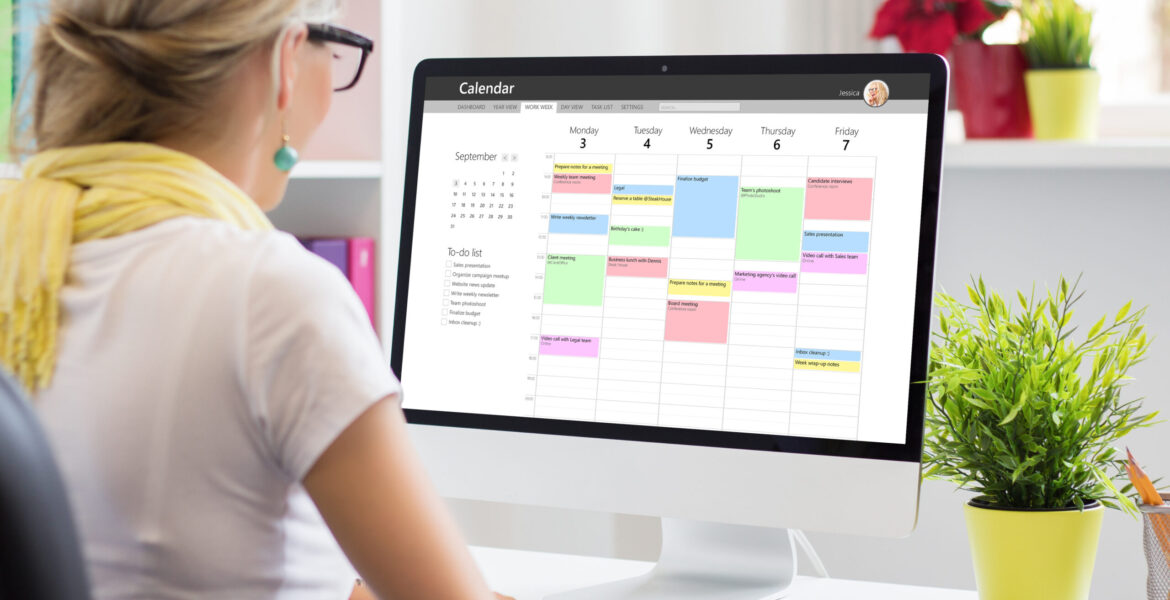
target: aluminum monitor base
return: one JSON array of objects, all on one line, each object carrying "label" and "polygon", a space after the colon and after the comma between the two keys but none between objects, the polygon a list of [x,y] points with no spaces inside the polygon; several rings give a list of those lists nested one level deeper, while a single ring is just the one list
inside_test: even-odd
[{"label": "aluminum monitor base", "polygon": [[796,572],[796,553],[789,530],[662,518],[662,550],[656,566],[650,571],[640,576],[549,596],[547,600],[770,600],[784,597],[784,590],[789,587]]}]

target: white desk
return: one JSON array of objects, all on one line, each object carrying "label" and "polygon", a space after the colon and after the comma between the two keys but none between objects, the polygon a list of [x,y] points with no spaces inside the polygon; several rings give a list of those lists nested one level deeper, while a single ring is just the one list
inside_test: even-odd
[{"label": "white desk", "polygon": [[[480,547],[472,547],[472,553],[493,590],[513,596],[518,600],[541,600],[547,594],[575,589],[625,577],[631,577],[646,572],[653,564],[648,562]],[[807,577],[799,577],[790,589],[789,599],[797,600],[977,600],[976,592],[935,588]]]}]

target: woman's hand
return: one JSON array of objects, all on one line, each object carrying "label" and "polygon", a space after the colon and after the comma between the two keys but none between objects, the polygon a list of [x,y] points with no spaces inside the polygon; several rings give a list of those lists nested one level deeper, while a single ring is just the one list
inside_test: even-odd
[{"label": "woman's hand", "polygon": [[378,600],[370,591],[368,587],[364,586],[359,579],[355,584],[349,600]]}]

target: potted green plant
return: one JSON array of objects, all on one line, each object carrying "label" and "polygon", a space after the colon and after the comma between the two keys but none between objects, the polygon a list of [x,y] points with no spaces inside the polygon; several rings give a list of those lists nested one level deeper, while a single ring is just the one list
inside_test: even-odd
[{"label": "potted green plant", "polygon": [[1129,302],[1110,320],[1104,316],[1081,336],[1071,322],[1079,280],[1071,285],[1062,277],[1056,290],[1042,295],[1018,293],[1011,303],[987,289],[981,277],[967,288],[970,305],[944,293],[937,296],[938,324],[931,347],[924,457],[926,477],[948,480],[979,494],[965,508],[978,590],[982,600],[1034,599],[1087,600],[1104,505],[1136,514],[1135,504],[1115,482],[1124,480],[1124,462],[1114,443],[1136,428],[1151,424],[1156,414],[1143,414],[1141,399],[1123,399],[1129,369],[1142,360],[1149,343],[1141,325],[1144,309],[1133,311]]},{"label": "potted green plant", "polygon": [[1093,47],[1091,32],[1093,13],[1073,0],[1025,0],[1020,10],[1026,36],[1023,48],[1029,67],[1024,77],[1035,138],[1040,139],[1091,139],[1097,136],[1100,75],[1090,64]]}]

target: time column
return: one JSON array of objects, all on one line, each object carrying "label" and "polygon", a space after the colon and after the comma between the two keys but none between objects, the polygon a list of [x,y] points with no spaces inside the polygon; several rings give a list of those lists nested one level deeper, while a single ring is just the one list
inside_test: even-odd
[{"label": "time column", "polygon": [[536,282],[531,288],[528,338],[530,349],[527,358],[525,405],[528,415],[535,415],[535,406],[542,321],[544,309],[544,283],[549,245],[549,226],[552,194],[548,192],[552,184],[555,154],[544,154],[542,164],[544,194],[539,195],[537,234],[531,237],[532,275]]}]

